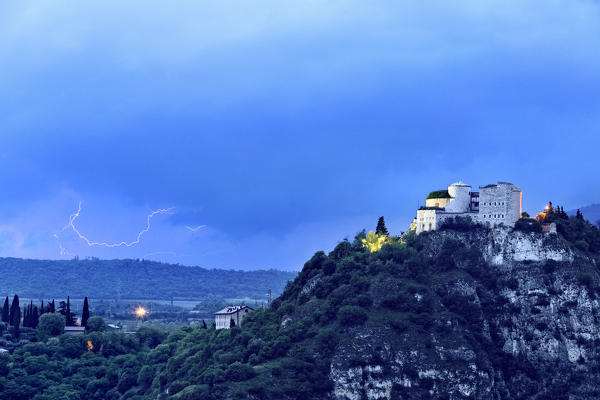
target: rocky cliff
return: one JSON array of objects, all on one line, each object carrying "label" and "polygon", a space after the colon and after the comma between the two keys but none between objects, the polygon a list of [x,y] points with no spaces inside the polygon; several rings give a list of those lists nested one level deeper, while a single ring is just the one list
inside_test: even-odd
[{"label": "rocky cliff", "polygon": [[[442,273],[444,279],[430,279],[431,289],[438,295],[428,306],[435,310],[434,317],[417,336],[412,328],[400,333],[398,329],[357,327],[341,343],[332,359],[330,376],[334,384],[333,398],[342,400],[406,398],[490,399],[549,398],[591,399],[600,397],[600,359],[598,355],[600,310],[598,295],[598,269],[593,258],[578,254],[556,234],[514,232],[506,228],[494,230],[479,229],[468,232],[442,231],[425,235],[420,245],[428,263],[432,265],[441,261],[468,272],[468,275]],[[416,300],[421,301],[418,291],[414,295]],[[357,358],[365,361],[356,363]]]}]

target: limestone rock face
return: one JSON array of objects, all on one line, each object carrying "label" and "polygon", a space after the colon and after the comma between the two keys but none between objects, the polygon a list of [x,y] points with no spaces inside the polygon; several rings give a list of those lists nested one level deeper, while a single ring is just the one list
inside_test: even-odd
[{"label": "limestone rock face", "polygon": [[[457,399],[600,399],[600,305],[598,287],[598,269],[593,260],[575,253],[555,234],[523,233],[505,229],[467,232],[442,231],[429,233],[426,246],[432,258],[441,252],[446,241],[456,241],[478,251],[489,273],[469,280],[459,276],[455,279],[435,283],[434,290],[448,299],[457,299],[463,319],[433,319],[422,335],[391,328],[376,329],[363,327],[353,329],[337,349],[331,364],[330,377],[334,385],[330,399],[341,400],[417,399],[424,398]],[[432,304],[435,309],[450,305]],[[456,265],[462,261],[457,255]]]}]

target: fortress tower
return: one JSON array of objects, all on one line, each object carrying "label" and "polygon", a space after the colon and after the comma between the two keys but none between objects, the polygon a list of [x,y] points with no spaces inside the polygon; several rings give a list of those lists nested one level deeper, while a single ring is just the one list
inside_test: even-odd
[{"label": "fortress tower", "polygon": [[417,211],[416,226],[416,233],[437,229],[444,220],[458,216],[463,217],[469,217],[474,221],[488,224],[492,226],[501,225],[514,226],[515,222],[521,217],[522,207],[522,191],[513,184],[506,182],[500,182],[480,187],[478,192],[473,192],[471,186],[459,181],[449,186],[447,190],[439,190],[430,193],[426,200],[426,206],[421,208]]}]

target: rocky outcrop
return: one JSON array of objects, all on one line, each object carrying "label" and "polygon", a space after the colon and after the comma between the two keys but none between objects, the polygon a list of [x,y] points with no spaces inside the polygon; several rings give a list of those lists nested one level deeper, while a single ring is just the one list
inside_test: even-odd
[{"label": "rocky outcrop", "polygon": [[432,260],[442,252],[446,241],[454,241],[479,254],[481,275],[468,278],[461,276],[442,282],[435,282],[434,291],[440,294],[440,301],[434,305],[436,318],[424,324],[424,329],[418,334],[389,327],[379,329],[357,328],[339,346],[332,360],[330,376],[335,385],[330,398],[338,400],[359,400],[440,398],[453,399],[595,399],[600,397],[600,357],[598,350],[600,343],[600,302],[598,298],[598,270],[593,260],[577,254],[555,234],[521,233],[506,228],[491,230],[483,229],[471,232],[444,231],[427,234],[426,247]]}]

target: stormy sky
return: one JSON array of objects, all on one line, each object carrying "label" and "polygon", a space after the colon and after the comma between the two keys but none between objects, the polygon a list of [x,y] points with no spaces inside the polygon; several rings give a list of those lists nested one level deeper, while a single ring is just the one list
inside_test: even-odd
[{"label": "stormy sky", "polygon": [[[205,267],[247,269],[266,268],[297,269],[318,249],[330,250],[337,242],[365,228],[374,229],[378,216],[385,215],[391,234],[405,230],[428,193],[460,179],[475,186],[501,181],[515,182],[524,192],[524,210],[534,213],[550,200],[569,209],[600,202],[599,146],[600,137],[600,4],[595,1],[352,1],[223,0],[99,2],[41,1],[0,2],[0,256],[39,258],[144,258]],[[173,208],[168,214],[157,214],[138,244],[118,247],[89,246],[67,223],[81,201],[82,209],[73,226],[92,242],[134,242],[154,209]]]}]

